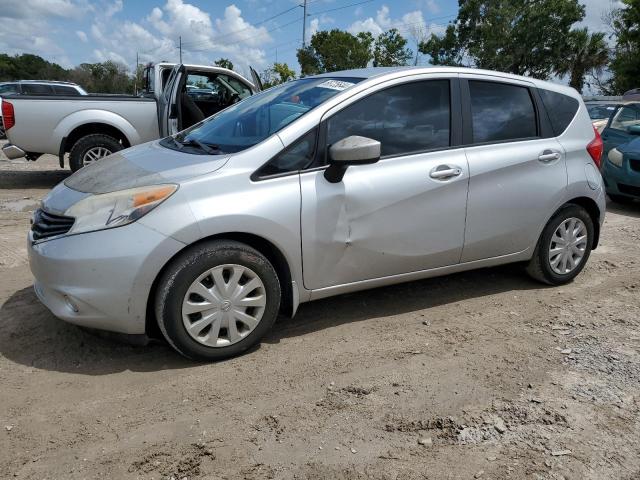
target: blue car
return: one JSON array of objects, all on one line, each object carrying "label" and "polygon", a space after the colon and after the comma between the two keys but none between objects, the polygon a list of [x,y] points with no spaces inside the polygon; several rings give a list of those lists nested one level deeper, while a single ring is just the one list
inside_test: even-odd
[{"label": "blue car", "polygon": [[629,203],[636,199],[640,199],[640,103],[629,103],[618,107],[616,111],[611,117],[602,133],[602,138],[604,142],[604,150],[602,172],[607,193],[613,201],[621,203]]}]

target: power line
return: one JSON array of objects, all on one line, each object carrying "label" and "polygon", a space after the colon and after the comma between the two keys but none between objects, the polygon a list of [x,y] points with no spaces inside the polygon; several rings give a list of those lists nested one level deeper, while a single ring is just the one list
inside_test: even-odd
[{"label": "power line", "polygon": [[[292,7],[260,21],[252,24],[244,28],[228,32],[215,36],[211,37],[207,42],[216,40],[227,36],[246,31],[268,22],[286,14],[300,7],[300,5],[296,5]],[[195,41],[193,42],[186,42],[182,45],[200,45],[204,43],[200,41]]]},{"label": "power line", "polygon": [[363,1],[346,5],[339,7],[329,9],[316,12],[309,14],[309,16],[315,16],[324,13],[332,12],[335,11],[340,10],[354,6],[356,6],[369,3],[376,1],[377,0],[365,0]]}]

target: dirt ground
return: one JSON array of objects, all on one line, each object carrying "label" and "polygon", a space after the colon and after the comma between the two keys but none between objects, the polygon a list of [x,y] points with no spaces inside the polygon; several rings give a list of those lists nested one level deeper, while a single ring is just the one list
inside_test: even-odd
[{"label": "dirt ground", "polygon": [[599,247],[578,279],[566,287],[548,288],[529,280],[518,266],[488,269],[348,295],[303,305],[294,320],[281,319],[261,346],[239,358],[215,364],[195,364],[184,360],[165,345],[132,346],[99,337],[57,320],[36,300],[27,263],[25,241],[30,212],[50,188],[67,176],[52,156],[33,162],[0,160],[0,478],[39,479],[263,479],[640,479],[640,258],[640,204],[624,208],[611,203]]}]

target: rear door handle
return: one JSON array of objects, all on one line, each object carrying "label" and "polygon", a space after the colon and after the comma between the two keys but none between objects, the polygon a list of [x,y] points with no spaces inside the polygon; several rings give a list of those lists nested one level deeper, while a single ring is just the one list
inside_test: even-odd
[{"label": "rear door handle", "polygon": [[462,172],[462,168],[448,165],[440,165],[431,170],[430,175],[431,178],[441,180],[447,179],[459,176]]},{"label": "rear door handle", "polygon": [[538,160],[544,163],[552,162],[552,161],[560,159],[561,155],[559,152],[551,150],[545,150],[539,155]]}]

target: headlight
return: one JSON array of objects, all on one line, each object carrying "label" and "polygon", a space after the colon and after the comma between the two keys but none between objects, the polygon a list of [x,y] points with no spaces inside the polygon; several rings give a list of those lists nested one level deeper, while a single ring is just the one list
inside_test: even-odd
[{"label": "headlight", "polygon": [[618,167],[622,167],[623,159],[623,154],[619,151],[614,148],[610,150],[608,154],[608,158],[609,162]]},{"label": "headlight", "polygon": [[168,184],[136,188],[103,194],[92,195],[80,201],[65,211],[64,216],[75,217],[75,222],[68,234],[85,232],[117,227],[132,223],[143,216],[172,195],[177,189],[178,185]]}]

